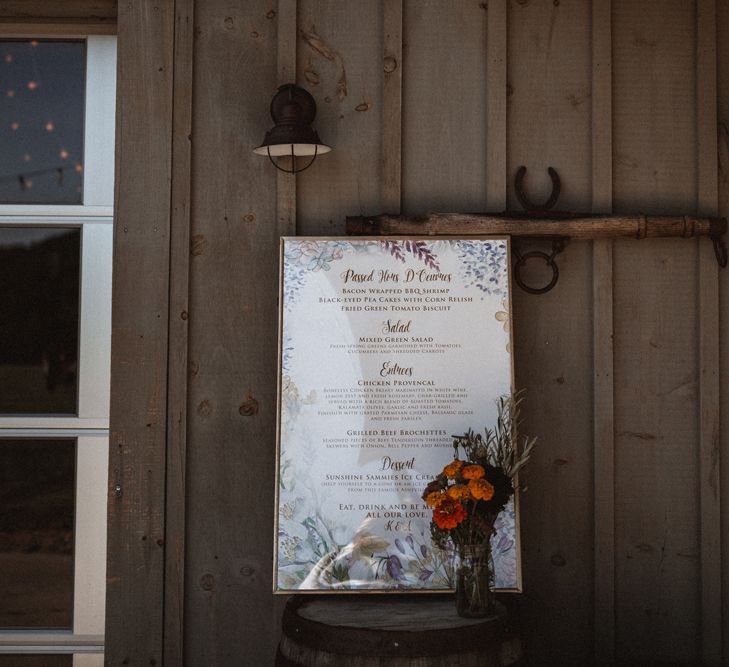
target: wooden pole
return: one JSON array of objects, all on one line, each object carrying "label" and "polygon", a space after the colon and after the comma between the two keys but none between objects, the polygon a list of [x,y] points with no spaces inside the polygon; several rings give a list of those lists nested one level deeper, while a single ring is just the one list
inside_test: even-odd
[{"label": "wooden pole", "polygon": [[353,235],[458,236],[500,235],[535,237],[569,237],[575,239],[599,239],[625,237],[641,238],[709,236],[716,239],[727,231],[726,218],[685,216],[651,216],[641,215],[625,216],[583,215],[567,218],[553,218],[519,217],[502,214],[443,214],[436,213],[421,217],[381,215],[369,217],[347,217],[346,232]]}]

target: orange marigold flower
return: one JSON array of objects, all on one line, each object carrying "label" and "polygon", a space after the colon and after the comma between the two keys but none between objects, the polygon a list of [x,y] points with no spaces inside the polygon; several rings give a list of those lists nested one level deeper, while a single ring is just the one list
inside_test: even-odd
[{"label": "orange marigold flower", "polygon": [[492,484],[485,479],[471,479],[468,484],[468,488],[474,499],[487,501],[494,497],[494,488]]},{"label": "orange marigold flower", "polygon": [[441,491],[432,491],[426,495],[425,500],[426,505],[431,508],[436,506],[440,502],[444,495]]},{"label": "orange marigold flower", "polygon": [[456,484],[446,489],[446,494],[450,497],[455,499],[459,499],[470,500],[470,492],[467,486],[462,484]]},{"label": "orange marigold flower", "polygon": [[463,468],[462,475],[464,479],[479,479],[485,477],[485,472],[484,468],[480,465],[476,464],[472,464]]},{"label": "orange marigold flower", "polygon": [[442,529],[449,529],[454,528],[467,518],[467,513],[461,502],[447,496],[434,508],[433,515],[433,519],[437,526]]},{"label": "orange marigold flower", "polygon": [[460,469],[464,466],[464,462],[460,460],[456,459],[449,464],[443,469],[443,473],[446,477],[450,479],[454,479],[458,473]]}]

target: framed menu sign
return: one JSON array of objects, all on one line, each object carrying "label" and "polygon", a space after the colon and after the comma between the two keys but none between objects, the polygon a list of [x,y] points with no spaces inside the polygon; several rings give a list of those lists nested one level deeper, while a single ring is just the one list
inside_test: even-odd
[{"label": "framed menu sign", "polygon": [[[277,504],[274,576],[274,592],[353,591],[434,591],[452,589],[452,558],[430,545],[430,512],[420,497],[425,487],[453,457],[452,435],[493,426],[497,416],[496,399],[511,392],[513,383],[510,330],[509,241],[505,238],[476,239],[314,238],[282,238]],[[498,518],[492,548],[498,590],[520,590],[517,514],[512,501]]]}]

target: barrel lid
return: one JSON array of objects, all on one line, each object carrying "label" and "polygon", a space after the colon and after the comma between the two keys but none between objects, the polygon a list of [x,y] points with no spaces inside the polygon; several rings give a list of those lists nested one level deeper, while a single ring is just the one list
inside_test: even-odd
[{"label": "barrel lid", "polygon": [[380,656],[384,657],[444,655],[480,650],[501,641],[504,635],[506,612],[503,606],[497,605],[497,615],[480,619],[464,618],[457,615],[453,596],[396,594],[392,595],[332,596],[295,596],[289,599],[283,616],[282,627],[284,634],[292,640],[314,650],[345,655]]}]

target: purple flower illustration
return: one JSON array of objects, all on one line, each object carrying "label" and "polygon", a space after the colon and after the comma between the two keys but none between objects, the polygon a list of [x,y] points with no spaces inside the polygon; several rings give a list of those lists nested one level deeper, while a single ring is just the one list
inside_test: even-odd
[{"label": "purple flower illustration", "polygon": [[388,557],[386,567],[388,573],[393,579],[398,580],[402,580],[404,573],[400,559],[396,555],[392,555]]}]

